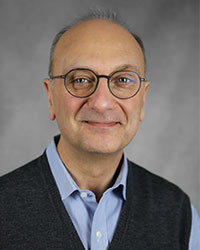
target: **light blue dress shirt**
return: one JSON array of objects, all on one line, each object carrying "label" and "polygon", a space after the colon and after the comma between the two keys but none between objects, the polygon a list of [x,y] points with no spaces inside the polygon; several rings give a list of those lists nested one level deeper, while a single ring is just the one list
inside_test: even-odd
[{"label": "light blue dress shirt", "polygon": [[[80,190],[63,164],[57,152],[55,142],[53,139],[46,151],[47,156],[50,167],[59,191],[62,200],[76,230],[86,250],[106,250],[111,242],[114,233],[124,200],[126,200],[126,182],[128,171],[128,164],[125,154],[124,157],[124,161],[121,170],[113,187],[106,190],[98,203],[96,202],[96,198],[94,193],[88,190]],[[190,239],[190,245],[189,250],[200,250],[200,219],[194,207],[192,205],[192,227]],[[112,203],[112,206],[108,205]]]}]

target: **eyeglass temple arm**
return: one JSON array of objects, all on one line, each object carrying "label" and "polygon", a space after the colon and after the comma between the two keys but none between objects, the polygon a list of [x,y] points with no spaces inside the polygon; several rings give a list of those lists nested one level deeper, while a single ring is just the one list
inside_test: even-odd
[{"label": "eyeglass temple arm", "polygon": [[65,75],[54,76],[50,75],[49,77],[51,80],[55,79],[60,78],[64,79],[65,77]]}]

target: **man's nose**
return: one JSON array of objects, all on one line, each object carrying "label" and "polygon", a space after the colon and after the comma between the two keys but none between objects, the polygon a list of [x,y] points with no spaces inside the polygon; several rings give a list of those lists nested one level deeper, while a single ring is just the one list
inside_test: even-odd
[{"label": "man's nose", "polygon": [[116,103],[116,99],[111,93],[108,87],[108,81],[107,79],[102,77],[102,78],[99,79],[99,82],[96,91],[89,97],[88,102],[88,106],[93,109],[100,113],[102,113],[106,111],[107,110],[112,109],[115,107]]}]

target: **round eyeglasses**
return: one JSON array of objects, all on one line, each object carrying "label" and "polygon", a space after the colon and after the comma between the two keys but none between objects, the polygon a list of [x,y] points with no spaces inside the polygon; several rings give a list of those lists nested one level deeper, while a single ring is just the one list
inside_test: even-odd
[{"label": "round eyeglasses", "polygon": [[64,75],[54,76],[50,76],[51,80],[58,78],[64,79],[64,84],[66,89],[72,96],[80,98],[84,98],[88,97],[94,93],[98,86],[100,78],[106,78],[107,80],[108,88],[112,95],[120,99],[128,99],[135,96],[139,91],[141,87],[141,82],[146,80],[142,78],[135,72],[128,70],[117,71],[109,76],[105,75],[98,75],[90,69],[80,68],[76,68],[78,69],[73,69],[68,72]]}]

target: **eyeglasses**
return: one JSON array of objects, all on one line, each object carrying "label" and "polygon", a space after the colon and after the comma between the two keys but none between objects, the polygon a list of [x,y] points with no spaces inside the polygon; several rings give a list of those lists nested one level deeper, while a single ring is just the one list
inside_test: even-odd
[{"label": "eyeglasses", "polygon": [[50,76],[51,80],[55,79],[60,78],[64,79],[64,84],[66,89],[72,96],[80,98],[84,98],[88,97],[93,94],[96,90],[98,86],[100,78],[106,78],[107,80],[108,88],[112,95],[120,99],[128,99],[135,96],[139,91],[141,87],[141,82],[146,80],[145,78],[141,78],[137,73],[129,70],[117,71],[109,76],[105,75],[98,75],[89,69],[81,68],[76,68],[78,69],[73,69],[68,72],[64,75],[54,76]]}]

